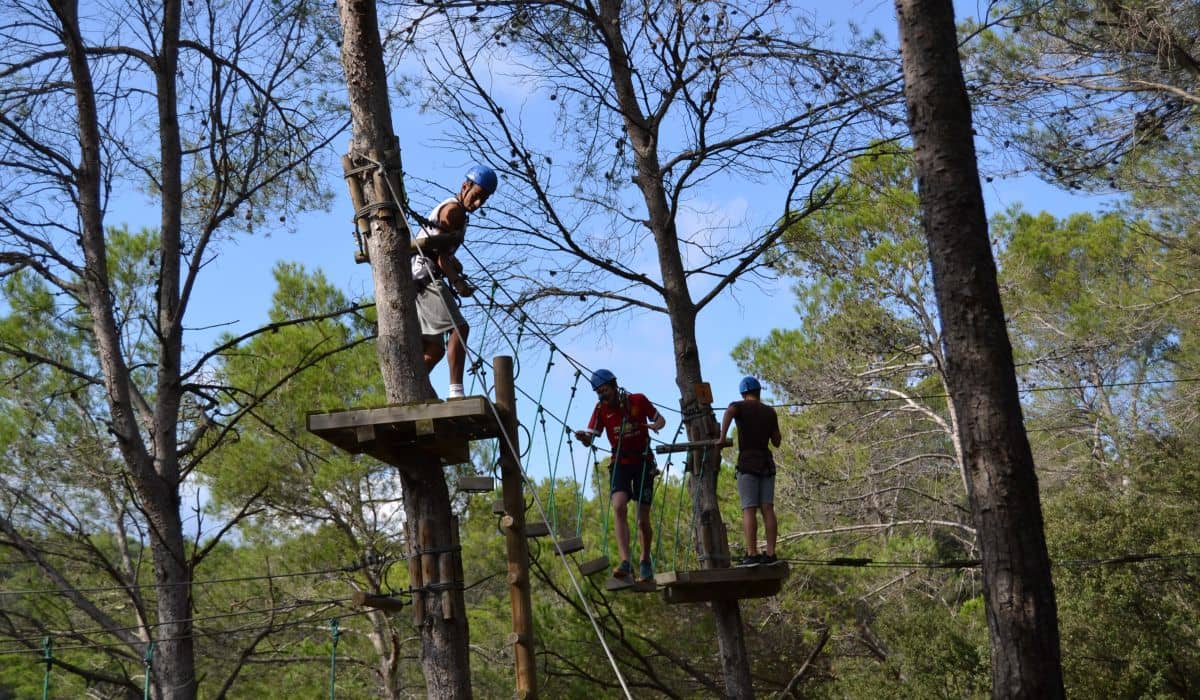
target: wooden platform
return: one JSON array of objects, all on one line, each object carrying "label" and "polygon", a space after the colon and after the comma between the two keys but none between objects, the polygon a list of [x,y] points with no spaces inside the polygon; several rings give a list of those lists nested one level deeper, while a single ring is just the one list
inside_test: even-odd
[{"label": "wooden platform", "polygon": [[722,600],[767,597],[777,594],[791,570],[786,561],[769,565],[687,571],[663,572],[655,576],[655,581],[663,590],[664,601],[668,603],[689,603]]},{"label": "wooden platform", "polygon": [[392,405],[375,408],[353,409],[307,413],[306,426],[308,430],[340,448],[354,454],[368,454],[386,463],[402,468],[407,461],[405,454],[415,449],[437,454],[444,464],[460,464],[469,461],[469,445],[470,441],[500,437],[502,431],[484,396],[470,396],[460,399]]}]

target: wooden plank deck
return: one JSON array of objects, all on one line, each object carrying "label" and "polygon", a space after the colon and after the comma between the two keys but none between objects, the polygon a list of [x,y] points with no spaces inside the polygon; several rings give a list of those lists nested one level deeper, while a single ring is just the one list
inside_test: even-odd
[{"label": "wooden plank deck", "polygon": [[458,464],[468,462],[470,441],[500,437],[501,431],[494,414],[483,395],[453,400],[390,405],[381,407],[308,412],[305,426],[311,432],[340,448],[354,454],[368,454],[386,463],[399,467],[404,467],[406,451],[420,450],[437,454],[445,464]]},{"label": "wooden plank deck", "polygon": [[719,600],[767,597],[777,594],[791,570],[785,561],[774,564],[751,567],[720,568],[692,571],[669,571],[657,574],[654,579],[662,589],[665,602],[674,604]]}]

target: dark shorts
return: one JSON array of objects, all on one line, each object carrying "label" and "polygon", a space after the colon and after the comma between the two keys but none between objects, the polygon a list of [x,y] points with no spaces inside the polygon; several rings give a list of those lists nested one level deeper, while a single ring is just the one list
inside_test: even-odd
[{"label": "dark shorts", "polygon": [[652,502],[653,494],[653,482],[656,471],[656,465],[652,457],[648,460],[629,463],[618,463],[612,470],[610,475],[611,479],[610,493],[623,492],[629,494],[631,500],[636,500],[641,503],[648,504]]}]

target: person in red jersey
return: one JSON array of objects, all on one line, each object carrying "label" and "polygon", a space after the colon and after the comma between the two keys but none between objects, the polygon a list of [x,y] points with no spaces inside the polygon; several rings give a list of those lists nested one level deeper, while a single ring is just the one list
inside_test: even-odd
[{"label": "person in red jersey", "polygon": [[653,479],[657,472],[648,430],[661,431],[666,420],[643,394],[630,394],[618,386],[615,375],[607,369],[599,369],[592,374],[590,382],[599,399],[586,429],[575,431],[575,438],[589,447],[603,429],[614,451],[610,464],[610,491],[615,523],[614,528],[620,562],[613,572],[614,578],[625,579],[632,575],[630,556],[630,537],[626,507],[631,499],[637,502],[637,520],[641,558],[636,581],[652,580],[654,573],[650,552],[652,539],[650,515],[653,492]]}]

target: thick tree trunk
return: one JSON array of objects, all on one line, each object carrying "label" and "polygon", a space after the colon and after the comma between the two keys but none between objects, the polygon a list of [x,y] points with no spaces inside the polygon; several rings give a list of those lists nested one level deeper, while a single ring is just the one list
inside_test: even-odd
[{"label": "thick tree trunk", "polygon": [[957,412],[971,507],[980,542],[987,616],[992,645],[993,698],[1059,698],[1064,696],[1055,600],[1032,455],[1024,429],[1012,357],[990,246],[973,142],[971,114],[959,59],[951,0],[896,0],[909,124],[913,136],[920,197],[942,326],[951,399]]},{"label": "thick tree trunk", "polygon": [[[719,429],[708,406],[700,405],[694,387],[703,381],[695,328],[697,310],[688,289],[674,220],[664,186],[657,148],[657,125],[643,113],[638,100],[620,23],[621,0],[601,0],[599,7],[617,99],[623,114],[637,169],[637,182],[642,192],[658,254],[665,298],[671,325],[676,364],[676,377],[689,440],[704,440],[718,437]],[[688,464],[693,471],[690,487],[697,530],[695,534],[704,567],[727,566],[729,558],[727,543],[716,497],[716,488],[720,459],[719,451],[709,450],[702,460],[690,455]],[[733,698],[753,698],[754,694],[739,605],[736,600],[712,602],[726,694]]]},{"label": "thick tree trunk", "polygon": [[134,407],[138,399],[122,351],[120,330],[113,312],[101,194],[101,139],[92,78],[78,21],[77,3],[53,2],[52,6],[63,27],[62,34],[74,82],[80,146],[80,162],[76,170],[81,241],[85,259],[83,282],[105,384],[113,434],[150,524],[150,544],[157,585],[157,650],[152,676],[153,696],[167,700],[185,700],[196,697],[197,684],[192,633],[190,581],[192,577],[179,510],[179,470],[176,449],[176,430],[181,393],[180,376],[181,333],[179,299],[179,144],[174,102],[179,13],[178,2],[166,2],[157,83],[162,153],[163,214],[159,308],[160,356],[151,431],[155,444],[152,456],[142,435]]},{"label": "thick tree trunk", "polygon": [[[435,396],[422,359],[419,324],[415,309],[415,292],[409,265],[409,232],[402,213],[385,208],[375,210],[366,244],[373,272],[378,325],[377,353],[389,402],[409,402]],[[348,88],[353,138],[350,157],[356,163],[395,165],[399,147],[393,132],[385,69],[374,0],[339,0],[338,7],[342,31],[342,63]],[[441,590],[414,596],[414,605],[423,606],[421,632],[423,673],[429,698],[471,698],[467,619],[462,588],[449,585],[452,613],[448,620],[443,611]],[[421,540],[418,531],[421,523],[431,523],[432,549],[446,551],[452,547],[450,498],[441,465],[436,456],[413,451],[401,470],[407,537],[410,552],[414,552]],[[386,177],[362,177],[366,205],[394,201],[394,193],[384,185]]]}]

